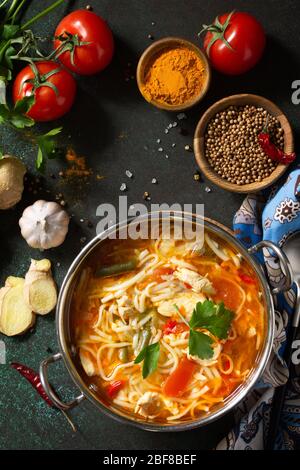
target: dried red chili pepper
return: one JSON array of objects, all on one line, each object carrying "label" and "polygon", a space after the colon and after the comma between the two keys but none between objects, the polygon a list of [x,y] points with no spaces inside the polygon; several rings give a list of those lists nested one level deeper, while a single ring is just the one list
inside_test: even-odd
[{"label": "dried red chili pepper", "polygon": [[[41,382],[39,374],[29,367],[23,364],[15,362],[11,362],[11,366],[21,374],[32,386],[37,392],[40,396],[47,404],[49,407],[56,408],[54,404],[47,394]],[[73,432],[76,432],[76,428],[74,424],[70,418],[64,410],[60,410],[72,428]]]},{"label": "dried red chili pepper", "polygon": [[107,388],[107,393],[110,398],[114,398],[115,396],[118,392],[124,385],[125,382],[123,380],[119,380],[110,383]]},{"label": "dried red chili pepper", "polygon": [[296,156],[295,152],[290,154],[286,154],[283,150],[279,149],[271,140],[270,134],[266,131],[266,126],[258,136],[258,140],[260,145],[262,149],[266,154],[266,155],[274,161],[285,164],[289,164],[295,160]]},{"label": "dried red chili pepper", "polygon": [[50,398],[48,396],[40,380],[40,376],[34,370],[29,367],[22,364],[20,363],[14,362],[10,364],[14,369],[18,371],[33,387],[38,393],[43,400],[51,407],[54,407],[54,405]]}]

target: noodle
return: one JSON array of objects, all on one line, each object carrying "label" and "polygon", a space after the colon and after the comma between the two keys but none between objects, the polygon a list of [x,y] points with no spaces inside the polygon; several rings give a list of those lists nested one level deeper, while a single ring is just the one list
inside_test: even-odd
[{"label": "noodle", "polygon": [[[205,233],[204,246],[199,250],[193,250],[196,242],[158,239],[154,241],[106,241],[111,244],[101,251],[82,272],[73,296],[72,303],[74,321],[73,334],[79,360],[85,373],[84,379],[100,398],[106,394],[108,402],[132,416],[138,414],[140,419],[173,424],[185,420],[197,419],[210,412],[244,382],[250,374],[264,340],[265,307],[258,285],[244,283],[239,276],[240,269],[253,278],[254,274],[241,256],[219,239]],[[222,300],[235,315],[226,336],[222,338],[202,327],[198,331],[208,335],[211,340],[211,356],[201,357],[189,354],[190,332],[188,322],[197,303],[206,299],[218,304]],[[165,386],[170,377],[179,372],[183,359],[193,364],[193,373],[183,388],[176,394],[167,394]],[[135,359],[146,348],[156,344],[160,346],[157,367],[146,378],[142,376],[143,362],[136,364]],[[131,255],[135,257],[137,267],[131,272],[97,278],[94,274],[97,267],[127,262]],[[107,396],[109,384],[120,384],[115,396]],[[190,274],[191,284],[180,278],[180,271],[184,269],[188,282]],[[213,287],[208,291],[204,291],[203,279]],[[174,305],[180,308],[180,317]],[[196,275],[197,283],[192,285]],[[169,323],[171,330],[166,330]]]}]

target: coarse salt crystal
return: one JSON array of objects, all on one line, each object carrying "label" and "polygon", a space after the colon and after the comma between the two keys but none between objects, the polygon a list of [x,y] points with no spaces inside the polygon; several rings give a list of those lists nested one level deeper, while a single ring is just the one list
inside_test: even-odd
[{"label": "coarse salt crystal", "polygon": [[163,148],[161,147],[159,147],[158,150],[159,152],[163,152]]},{"label": "coarse salt crystal", "polygon": [[125,190],[126,192],[127,187],[126,183],[122,183],[120,187],[120,191],[124,192]]},{"label": "coarse salt crystal", "polygon": [[211,188],[207,186],[205,188],[205,192],[210,193],[211,192]]},{"label": "coarse salt crystal", "polygon": [[130,170],[126,170],[125,173],[128,178],[132,178],[133,174]]},{"label": "coarse salt crystal", "polygon": [[153,184],[157,184],[157,179],[156,178],[152,178],[151,184],[152,183]]},{"label": "coarse salt crystal", "polygon": [[177,119],[180,120],[187,119],[187,117],[185,113],[180,113],[177,115]]}]

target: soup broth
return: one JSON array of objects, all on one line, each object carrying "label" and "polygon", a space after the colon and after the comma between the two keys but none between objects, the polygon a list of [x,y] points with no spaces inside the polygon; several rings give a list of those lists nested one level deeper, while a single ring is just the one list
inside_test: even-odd
[{"label": "soup broth", "polygon": [[247,262],[229,246],[206,230],[203,247],[189,240],[108,240],[100,245],[97,252],[82,271],[72,299],[72,332],[84,379],[93,389],[101,401],[139,419],[168,424],[172,424],[198,418],[221,406],[247,378],[255,365],[264,342],[265,324],[265,308],[258,278]]}]

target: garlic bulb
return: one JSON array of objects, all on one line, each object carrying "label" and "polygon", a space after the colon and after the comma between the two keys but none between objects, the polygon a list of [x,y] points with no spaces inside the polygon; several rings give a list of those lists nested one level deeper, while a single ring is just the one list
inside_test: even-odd
[{"label": "garlic bulb", "polygon": [[12,207],[18,203],[21,199],[24,187],[23,183],[23,179],[26,172],[26,168],[24,164],[17,158],[9,155],[5,155],[0,161],[0,209],[8,209]]},{"label": "garlic bulb", "polygon": [[22,235],[28,244],[29,246],[43,250],[58,246],[62,244],[68,231],[69,217],[65,210],[62,209],[60,205],[55,202],[50,202],[42,200],[38,200],[33,205],[26,208],[23,213],[19,223]]}]

